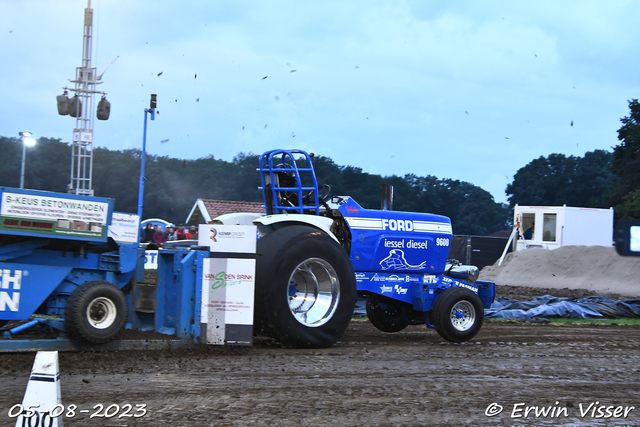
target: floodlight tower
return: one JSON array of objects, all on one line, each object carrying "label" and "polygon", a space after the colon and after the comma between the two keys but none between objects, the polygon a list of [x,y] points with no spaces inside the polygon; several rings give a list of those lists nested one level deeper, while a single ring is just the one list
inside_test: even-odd
[{"label": "floodlight tower", "polygon": [[[82,66],[76,68],[75,79],[69,81],[75,84],[74,88],[64,88],[64,95],[58,96],[58,110],[60,115],[69,115],[76,118],[76,123],[73,133],[71,168],[71,180],[68,186],[68,192],[74,194],[92,196],[93,128],[94,97],[97,92],[104,95],[98,106],[98,118],[104,120],[109,117],[110,106],[105,97],[105,93],[96,90],[96,85],[101,84],[102,72],[98,75],[95,68],[91,67],[92,53],[93,11],[91,7],[91,0],[88,0],[88,5],[84,12],[84,23],[82,61]],[[68,90],[76,93],[70,101],[66,96]]]}]

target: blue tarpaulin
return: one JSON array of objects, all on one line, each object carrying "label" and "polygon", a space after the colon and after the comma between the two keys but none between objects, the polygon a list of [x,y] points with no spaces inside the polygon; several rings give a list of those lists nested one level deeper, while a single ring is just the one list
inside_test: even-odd
[{"label": "blue tarpaulin", "polygon": [[[620,300],[616,301],[602,296],[594,296],[578,298],[560,298],[549,295],[545,295],[524,301],[515,300],[504,297],[497,297],[491,307],[485,310],[485,318],[502,319],[518,319],[528,321],[539,321],[547,317],[588,318],[629,318],[640,317],[640,300]],[[359,300],[356,305],[354,316],[366,316],[365,301]]]},{"label": "blue tarpaulin", "polygon": [[485,309],[485,317],[497,319],[516,319],[534,321],[546,317],[589,318],[627,318],[640,317],[640,300],[621,300],[615,301],[609,298],[601,296],[594,296],[578,298],[559,298],[549,295],[545,295],[525,301],[520,301],[502,297],[497,298],[489,309]]}]

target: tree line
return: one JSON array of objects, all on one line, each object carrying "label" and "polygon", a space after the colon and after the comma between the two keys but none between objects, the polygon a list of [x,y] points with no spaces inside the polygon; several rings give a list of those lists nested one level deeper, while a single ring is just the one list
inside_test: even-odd
[{"label": "tree line", "polygon": [[[414,212],[429,212],[450,217],[456,234],[484,235],[511,228],[513,205],[562,205],[587,207],[614,208],[618,219],[640,219],[640,103],[634,99],[629,101],[630,115],[620,119],[623,125],[618,131],[619,144],[612,151],[602,150],[587,152],[583,157],[554,154],[536,159],[517,171],[512,182],[506,189],[509,205],[496,202],[491,194],[479,187],[463,181],[411,174],[402,177],[370,174],[355,166],[340,166],[328,157],[316,156],[313,161],[319,183],[331,185],[333,195],[351,195],[363,208],[380,209],[382,184],[394,185],[394,210]],[[143,218],[158,217],[174,223],[184,222],[197,198],[224,200],[263,202],[257,170],[258,154],[240,153],[230,162],[209,156],[193,160],[187,160],[147,154]],[[98,147],[93,150],[93,187],[95,196],[115,198],[115,209],[122,212],[137,212],[141,149],[116,150]],[[25,187],[40,190],[65,192],[70,181],[71,145],[58,139],[39,138],[36,148],[27,148]],[[0,170],[0,186],[19,187],[22,150],[20,138],[0,137],[0,157],[3,166]]]},{"label": "tree line", "polygon": [[[380,209],[382,184],[394,185],[394,211],[428,212],[448,216],[451,220],[456,234],[486,235],[509,227],[511,214],[507,206],[496,202],[490,193],[470,183],[449,179],[439,179],[430,175],[383,176],[366,173],[360,168],[352,166],[339,166],[328,157],[314,156],[313,163],[319,183],[331,185],[333,195],[351,195],[363,208]],[[184,222],[197,198],[257,202],[263,202],[259,175],[256,170],[259,156],[252,153],[239,153],[230,163],[210,156],[193,160],[187,160],[146,154],[143,218],[158,217],[174,223]],[[115,210],[123,212],[137,212],[141,149],[114,150],[98,147],[93,150],[93,163],[92,186],[95,196],[115,198]],[[39,138],[37,147],[27,149],[26,158],[25,188],[65,193],[70,180],[71,146],[59,139]],[[20,138],[0,137],[0,155],[4,166],[0,171],[0,186],[19,187],[22,144]]]}]

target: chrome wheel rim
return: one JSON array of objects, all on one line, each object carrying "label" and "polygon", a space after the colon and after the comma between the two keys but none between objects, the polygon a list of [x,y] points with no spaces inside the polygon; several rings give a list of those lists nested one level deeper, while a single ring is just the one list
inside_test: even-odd
[{"label": "chrome wheel rim", "polygon": [[91,301],[86,310],[86,315],[89,325],[97,329],[105,329],[109,327],[114,323],[117,316],[117,310],[113,301],[104,297],[98,297]]},{"label": "chrome wheel rim", "polygon": [[468,330],[475,324],[476,320],[476,312],[474,307],[472,303],[465,300],[463,300],[456,303],[452,308],[450,314],[451,323],[454,328],[459,331],[463,332]]},{"label": "chrome wheel rim", "polygon": [[293,271],[288,282],[288,302],[290,310],[295,319],[304,326],[317,327],[327,323],[332,317],[336,310],[340,295],[339,279],[334,268],[325,260],[318,258],[309,258],[298,265]]}]

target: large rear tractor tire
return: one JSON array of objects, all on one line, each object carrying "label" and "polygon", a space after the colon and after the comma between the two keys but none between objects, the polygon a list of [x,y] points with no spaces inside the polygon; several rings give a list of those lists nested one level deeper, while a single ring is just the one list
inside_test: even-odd
[{"label": "large rear tractor tire", "polygon": [[439,295],[436,301],[432,314],[432,320],[436,330],[440,336],[446,340],[453,342],[463,342],[472,339],[479,331],[483,323],[484,317],[484,308],[480,299],[475,293],[467,289],[459,287],[453,287],[446,290]]},{"label": "large rear tractor tire", "polygon": [[408,326],[406,316],[402,307],[402,302],[388,298],[380,297],[376,297],[366,302],[366,312],[370,322],[380,331],[392,333],[401,331]]},{"label": "large rear tractor tire", "polygon": [[95,280],[86,282],[74,290],[68,298],[65,311],[65,325],[68,335],[75,339],[95,344],[105,343],[114,339],[124,328],[128,315],[128,307],[126,299],[122,291],[112,284],[101,280]]},{"label": "large rear tractor tire", "polygon": [[354,270],[347,254],[341,246],[325,233],[313,227],[300,225],[290,225],[276,230],[260,239],[257,244],[255,323],[257,331],[274,337],[287,346],[301,348],[326,348],[336,343],[344,333],[353,315],[357,290]]}]

